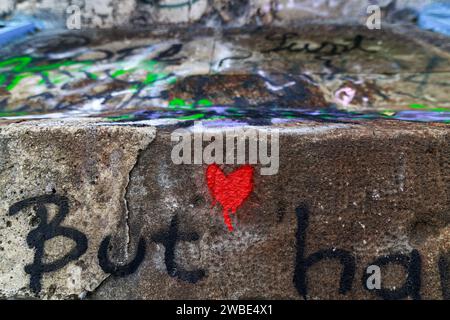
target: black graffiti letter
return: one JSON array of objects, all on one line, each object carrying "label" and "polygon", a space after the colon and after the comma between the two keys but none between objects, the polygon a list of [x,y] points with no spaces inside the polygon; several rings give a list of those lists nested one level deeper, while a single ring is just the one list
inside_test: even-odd
[{"label": "black graffiti letter", "polygon": [[169,230],[161,232],[158,234],[152,237],[153,241],[164,244],[165,250],[165,262],[168,274],[172,277],[176,277],[184,281],[189,282],[194,284],[201,280],[205,275],[205,271],[201,269],[190,271],[186,271],[181,267],[176,264],[175,259],[175,253],[176,243],[179,241],[196,241],[200,238],[197,233],[178,233],[178,219],[176,214],[172,219]]},{"label": "black graffiti letter", "polygon": [[155,57],[154,60],[164,62],[175,62],[179,60],[181,60],[181,58],[170,58],[181,52],[183,45],[181,44],[173,44],[171,47],[164,51],[158,54],[159,55]]},{"label": "black graffiti letter", "polygon": [[111,236],[107,236],[101,243],[99,248],[98,255],[99,264],[103,271],[117,277],[123,277],[133,273],[136,271],[144,259],[146,251],[146,243],[144,238],[141,238],[139,241],[137,250],[135,258],[129,264],[121,266],[116,265],[111,262],[108,257],[108,248],[111,240]]},{"label": "black graffiti letter", "polygon": [[[420,300],[421,298],[420,294],[421,280],[421,258],[419,252],[416,250],[412,250],[411,256],[404,255],[402,254],[388,255],[381,257],[368,265],[376,265],[380,267],[390,264],[397,264],[403,266],[407,272],[407,278],[405,284],[400,288],[394,290],[390,289],[372,289],[376,294],[386,300],[396,300],[403,299],[409,296],[416,300]],[[370,275],[364,274],[362,279],[363,283],[363,287],[367,290],[370,290],[366,287],[367,277]]]},{"label": "black graffiti letter", "polygon": [[307,278],[307,271],[311,266],[320,261],[326,259],[337,259],[343,266],[342,275],[341,273],[339,292],[341,294],[346,294],[351,288],[355,273],[355,258],[347,251],[339,249],[331,249],[318,251],[305,258],[304,259],[305,250],[306,236],[309,220],[309,208],[305,205],[300,205],[296,210],[297,222],[296,245],[297,250],[294,275],[294,284],[299,294],[303,296],[306,300],[308,291]]},{"label": "black graffiti letter", "polygon": [[[33,292],[37,294],[41,291],[41,280],[44,273],[53,272],[62,268],[70,262],[77,259],[86,252],[88,245],[88,240],[86,236],[76,229],[60,226],[67,215],[69,211],[68,199],[64,196],[52,195],[45,195],[24,200],[16,203],[9,208],[9,215],[14,215],[28,207],[33,207],[39,219],[39,224],[37,228],[29,232],[27,236],[27,243],[30,248],[35,248],[34,263],[25,266],[25,272],[30,274],[30,287]],[[42,262],[44,252],[45,242],[59,236],[68,238],[74,241],[76,245],[72,250],[63,257],[58,260],[46,264]],[[48,223],[48,214],[46,205],[53,204],[57,206],[59,210],[53,219]]]},{"label": "black graffiti letter", "polygon": [[450,276],[449,272],[450,268],[450,264],[448,258],[448,254],[446,258],[446,256],[442,255],[439,259],[438,266],[440,276],[441,288],[444,301],[445,300],[450,300]]}]

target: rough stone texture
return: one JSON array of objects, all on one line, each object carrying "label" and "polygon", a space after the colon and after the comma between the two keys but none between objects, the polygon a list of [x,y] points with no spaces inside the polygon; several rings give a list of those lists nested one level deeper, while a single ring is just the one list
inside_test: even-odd
[{"label": "rough stone texture", "polygon": [[[127,196],[130,206],[130,225],[135,242],[140,236],[149,237],[159,230],[168,228],[174,215],[178,216],[180,232],[197,232],[199,241],[180,243],[176,248],[176,261],[185,269],[203,268],[208,276],[197,284],[190,284],[168,276],[164,263],[164,246],[152,243],[148,246],[148,258],[136,274],[128,278],[119,279],[109,278],[95,293],[94,298],[178,298],[182,299],[227,298],[237,299],[258,298],[297,299],[299,295],[293,284],[297,223],[294,209],[302,203],[309,205],[311,213],[306,245],[306,254],[329,248],[340,248],[352,252],[356,258],[357,271],[351,292],[345,296],[337,294],[340,271],[338,263],[322,263],[312,268],[309,273],[310,299],[375,298],[374,294],[363,290],[361,279],[366,266],[378,256],[395,253],[409,253],[414,247],[422,254],[423,263],[421,292],[424,298],[442,298],[437,270],[437,255],[450,249],[449,243],[450,137],[448,128],[384,123],[375,123],[371,125],[315,124],[291,126],[281,129],[280,152],[280,173],[273,176],[261,176],[255,170],[255,190],[249,199],[238,212],[234,220],[236,231],[231,233],[226,230],[219,208],[211,209],[211,198],[205,184],[205,166],[186,165],[172,166],[170,156],[169,131],[159,130],[155,140],[141,156],[131,175],[131,187]],[[404,273],[402,269],[383,269],[383,286],[401,286]],[[156,150],[159,158],[152,157]],[[142,202],[142,198],[153,199]]]},{"label": "rough stone texture", "polygon": [[[29,279],[23,267],[33,261],[33,248],[29,248],[26,243],[27,234],[40,223],[32,207],[26,208],[14,216],[7,216],[9,208],[18,201],[33,197],[45,195],[60,195],[67,196],[69,203],[69,213],[62,225],[74,227],[88,236],[88,250],[81,258],[67,266],[49,275],[43,276],[41,298],[65,298],[82,295],[86,291],[93,291],[107,276],[98,266],[96,249],[100,241],[108,234],[118,235],[116,243],[126,245],[128,236],[126,191],[129,183],[129,175],[136,162],[140,150],[146,149],[155,136],[155,130],[151,128],[134,128],[99,126],[86,120],[82,122],[61,123],[57,122],[16,124],[0,127],[0,184],[3,191],[1,196],[0,241],[1,258],[0,269],[0,296],[5,297],[30,296]],[[68,252],[73,244],[72,240],[62,237],[57,237],[45,244],[45,262],[53,261],[60,258]],[[56,214],[56,206],[48,204],[50,218]]]},{"label": "rough stone texture", "polygon": [[[367,266],[384,255],[397,255],[398,262],[381,268],[383,288],[401,288],[408,272],[398,263],[410,264],[408,283],[419,288],[413,298],[450,298],[449,268],[450,158],[448,73],[450,47],[448,39],[411,28],[387,28],[376,33],[354,25],[299,24],[294,28],[207,29],[199,28],[180,28],[145,30],[43,34],[1,49],[0,70],[0,186],[3,191],[0,206],[0,297],[5,298],[33,297],[55,299],[81,298],[102,299],[244,298],[375,299],[378,293],[364,290],[362,279]],[[232,218],[233,232],[227,230],[220,205],[214,203],[205,180],[206,165],[174,165],[170,157],[173,145],[169,136],[176,128],[192,129],[195,119],[204,121],[204,132],[224,132],[236,127],[280,130],[280,168],[277,175],[263,176],[255,164],[254,190]],[[298,280],[303,265],[298,252],[305,245],[305,256],[327,248],[329,254],[345,254],[355,258],[355,275],[347,294],[338,294],[339,264],[334,260],[318,262],[308,270],[308,294],[304,294]],[[348,104],[337,98],[340,89],[354,90],[355,95]],[[305,212],[309,212],[309,224],[303,240],[301,231],[306,222]],[[223,170],[228,174],[239,166],[225,164]]]},{"label": "rough stone texture", "polygon": [[383,17],[402,22],[411,22],[410,19],[401,18],[409,15],[401,14],[410,10],[419,10],[427,4],[441,0],[382,0],[378,1],[364,0],[249,0],[242,1],[228,0],[125,0],[118,1],[108,0],[31,0],[24,1],[10,0],[3,0],[0,4],[0,15],[23,14],[31,15],[56,22],[63,26],[68,15],[67,8],[72,5],[76,5],[80,8],[83,21],[83,28],[109,28],[115,26],[185,23],[205,23],[218,26],[223,25],[241,26],[247,24],[255,24],[266,25],[274,23],[279,24],[287,24],[300,19],[336,19],[350,21],[365,21],[367,6],[377,3],[382,9]]},{"label": "rough stone texture", "polygon": [[[442,294],[437,263],[439,255],[449,253],[450,165],[450,132],[447,126],[378,121],[367,123],[299,123],[280,126],[280,170],[277,176],[261,176],[256,165],[254,192],[233,217],[234,233],[226,230],[220,206],[214,206],[205,181],[205,165],[173,165],[170,157],[172,146],[170,135],[174,127],[159,127],[156,132],[151,127],[77,122],[46,121],[12,124],[1,128],[1,172],[2,196],[0,288],[3,297],[31,296],[23,266],[32,262],[34,252],[26,246],[26,235],[37,225],[32,221],[35,216],[30,207],[12,218],[6,216],[9,207],[17,201],[44,194],[65,195],[70,201],[70,211],[62,225],[83,231],[89,239],[89,247],[84,255],[61,269],[44,275],[40,298],[82,297],[91,290],[90,298],[100,299],[248,298],[301,298],[293,283],[296,255],[296,239],[297,225],[295,208],[302,204],[307,205],[310,211],[305,254],[332,248],[348,250],[356,259],[356,272],[351,291],[341,296],[337,291],[340,272],[339,264],[331,260],[314,265],[308,273],[309,299],[344,298],[362,299],[376,298],[376,294],[363,289],[361,279],[366,267],[378,257],[388,254],[410,254],[416,248],[422,257],[420,292],[423,298],[442,299]],[[119,265],[133,260],[140,237],[146,240],[146,257],[133,274],[123,277],[106,276],[99,267],[97,256],[100,242],[108,235],[114,235],[109,258]],[[165,246],[156,242],[161,231],[166,231],[177,216],[178,236],[174,252],[177,271],[203,269],[206,276],[195,284],[168,273]],[[404,268],[393,266],[382,268],[383,287],[400,287],[405,277]],[[46,243],[45,252],[49,260],[61,257],[70,248],[69,239],[58,237]],[[190,233],[196,233],[195,241],[180,241]],[[236,166],[225,166],[225,172],[231,172]]]},{"label": "rough stone texture", "polygon": [[[306,81],[299,79],[295,86],[291,86],[290,91],[295,95],[295,99],[287,93],[282,92],[277,95],[267,89],[267,83],[264,78],[258,75],[236,74],[219,74],[215,75],[204,75],[187,77],[175,85],[169,94],[169,99],[174,99],[195,100],[199,98],[206,99],[214,102],[219,105],[251,106],[274,104],[280,107],[295,108],[324,108],[327,104],[319,88]],[[280,73],[278,77],[284,77]]]},{"label": "rough stone texture", "polygon": [[[1,49],[0,108],[11,115],[66,117],[125,113],[131,116],[137,111],[150,111],[159,110],[170,117],[176,117],[183,113],[196,113],[192,106],[202,101],[215,106],[253,107],[261,118],[264,113],[270,117],[281,115],[280,108],[316,110],[320,109],[371,112],[403,119],[414,117],[419,121],[445,119],[450,103],[448,94],[449,80],[450,51],[448,38],[411,28],[391,27],[375,31],[356,25],[300,24],[296,27],[286,28],[279,27],[217,30],[201,28],[175,28],[167,29],[56,33],[45,33]],[[231,116],[229,107],[224,114],[215,109],[199,110],[217,116]],[[342,90],[353,90],[354,94],[346,103],[342,98]],[[410,115],[411,105],[421,109]],[[138,112],[140,118],[156,116]],[[178,100],[180,105],[172,105]]]}]

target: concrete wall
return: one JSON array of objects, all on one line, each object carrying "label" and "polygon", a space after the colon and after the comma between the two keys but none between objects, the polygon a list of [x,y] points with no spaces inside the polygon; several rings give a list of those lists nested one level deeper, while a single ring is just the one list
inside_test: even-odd
[{"label": "concrete wall", "polygon": [[0,15],[7,16],[18,14],[33,15],[45,20],[56,22],[63,27],[68,16],[67,8],[74,4],[80,8],[84,27],[106,27],[129,25],[140,25],[168,23],[181,23],[198,22],[210,25],[241,25],[249,23],[263,24],[280,23],[288,23],[294,20],[312,18],[322,18],[353,20],[363,18],[366,14],[367,5],[376,4],[381,6],[384,14],[388,16],[409,9],[419,9],[428,3],[447,0],[309,0],[243,0],[237,1],[221,0],[94,0],[3,0],[0,3]]},{"label": "concrete wall", "polygon": [[[449,193],[450,135],[446,126],[381,121],[365,125],[312,123],[280,128],[280,170],[278,175],[262,176],[259,167],[255,167],[253,192],[232,217],[234,229],[231,233],[225,225],[221,205],[214,202],[205,180],[206,165],[172,165],[170,128],[107,125],[90,121],[59,121],[47,120],[0,126],[0,188],[5,191],[0,195],[0,298],[30,298],[61,299],[89,297],[95,299],[286,299],[401,299],[449,299],[448,277],[450,256]],[[367,290],[362,280],[368,265],[382,266],[382,287],[393,290]],[[223,169],[229,173],[238,167],[227,166]],[[314,254],[318,263],[310,263]],[[341,276],[346,285],[339,285]]]}]

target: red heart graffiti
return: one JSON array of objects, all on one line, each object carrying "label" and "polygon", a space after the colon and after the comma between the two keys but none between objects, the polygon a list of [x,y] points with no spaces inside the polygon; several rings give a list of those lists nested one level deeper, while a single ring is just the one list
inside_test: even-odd
[{"label": "red heart graffiti", "polygon": [[226,176],[217,164],[212,164],[208,166],[206,174],[207,184],[214,200],[213,206],[217,200],[222,206],[225,223],[231,232],[233,228],[231,221],[230,212],[235,214],[238,208],[249,196],[253,189],[253,175],[254,169],[249,165],[245,165]]}]

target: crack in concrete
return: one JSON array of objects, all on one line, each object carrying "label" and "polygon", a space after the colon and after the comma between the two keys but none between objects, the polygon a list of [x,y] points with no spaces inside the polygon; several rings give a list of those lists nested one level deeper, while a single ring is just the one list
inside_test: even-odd
[{"label": "crack in concrete", "polygon": [[91,296],[103,286],[112,276],[113,275],[109,274],[102,280],[101,280],[97,286],[91,290],[86,290],[79,295],[80,300],[90,299],[90,295]]},{"label": "crack in concrete", "polygon": [[[125,260],[127,261],[129,260],[130,242],[131,237],[130,230],[129,220],[130,216],[129,201],[127,200],[129,192],[131,177],[133,173],[140,163],[140,158],[141,159],[144,152],[147,151],[151,143],[155,140],[156,136],[156,127],[152,138],[143,148],[139,148],[137,152],[136,159],[134,163],[129,171],[126,179],[127,179],[123,194],[123,200],[125,211],[126,244],[125,249]],[[91,295],[95,294],[101,287],[105,285],[112,276],[112,274],[107,274],[105,278],[99,282],[97,286],[90,290],[85,291],[79,295],[80,299],[89,299]]]},{"label": "crack in concrete", "polygon": [[155,140],[156,136],[156,128],[155,133],[153,138],[143,148],[139,148],[136,156],[136,160],[128,173],[126,184],[123,195],[123,199],[125,211],[125,216],[126,238],[125,257],[128,262],[129,256],[131,238],[129,221],[130,215],[129,203],[127,199],[128,197],[131,178],[134,171],[137,167],[140,162],[142,155],[149,147],[151,143]]}]

